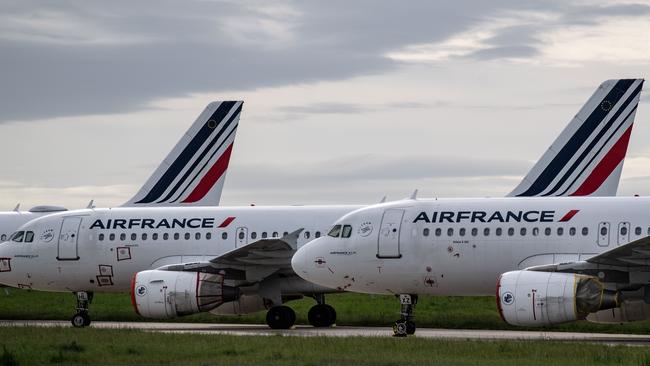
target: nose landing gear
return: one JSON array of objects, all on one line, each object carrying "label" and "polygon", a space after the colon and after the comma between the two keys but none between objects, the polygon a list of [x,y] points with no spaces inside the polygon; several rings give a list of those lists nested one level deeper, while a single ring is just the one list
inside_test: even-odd
[{"label": "nose landing gear", "polygon": [[89,326],[91,324],[91,320],[89,314],[89,304],[92,302],[93,294],[92,292],[83,292],[75,292],[76,299],[77,303],[76,307],[77,313],[72,317],[71,322],[74,327],[80,328]]},{"label": "nose landing gear", "polygon": [[393,327],[394,337],[405,337],[414,334],[416,330],[415,324],[413,320],[413,312],[418,299],[417,295],[404,294],[400,294],[399,298],[401,306],[401,318],[394,323]]}]

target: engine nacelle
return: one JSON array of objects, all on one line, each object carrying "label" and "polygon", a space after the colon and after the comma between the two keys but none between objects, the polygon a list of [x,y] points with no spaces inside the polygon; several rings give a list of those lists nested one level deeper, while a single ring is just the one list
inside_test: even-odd
[{"label": "engine nacelle", "polygon": [[605,290],[603,284],[595,277],[566,273],[558,273],[527,271],[510,271],[501,275],[497,284],[497,307],[503,320],[512,325],[525,326],[536,326],[558,324],[583,319],[589,314],[602,310],[618,307],[619,297],[618,292]]},{"label": "engine nacelle", "polygon": [[264,298],[258,295],[242,295],[238,300],[225,303],[210,311],[212,314],[223,315],[236,315],[249,314],[268,309],[271,304],[264,300]]},{"label": "engine nacelle", "polygon": [[611,309],[598,311],[598,312],[589,314],[585,320],[596,323],[615,323],[617,324],[645,320],[650,318],[650,306],[641,299],[633,299],[631,300],[626,300],[622,301],[619,307]]},{"label": "engine nacelle", "polygon": [[239,289],[223,285],[224,276],[219,274],[157,270],[147,270],[135,274],[132,279],[131,288],[131,300],[136,312],[143,317],[161,319],[168,319],[180,316],[209,311],[226,302],[237,300],[239,296]]}]

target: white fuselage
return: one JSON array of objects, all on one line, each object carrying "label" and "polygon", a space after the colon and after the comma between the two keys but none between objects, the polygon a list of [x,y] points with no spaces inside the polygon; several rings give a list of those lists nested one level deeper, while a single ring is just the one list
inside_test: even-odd
[{"label": "white fuselage", "polygon": [[294,255],[292,263],[295,273],[318,285],[354,292],[388,294],[404,293],[442,295],[494,295],[496,279],[504,272],[532,266],[581,260],[650,234],[650,198],[562,198],[499,198],[408,200],[366,207],[349,214],[338,220],[336,225],[350,225],[352,234],[348,238],[324,236],[305,245]]},{"label": "white fuselage", "polygon": [[263,238],[281,237],[285,234],[303,228],[298,241],[299,246],[322,234],[339,217],[361,206],[306,206],[272,207],[253,206],[232,208],[212,207],[142,208],[85,209],[50,215],[33,221],[23,226],[20,230],[34,233],[32,242],[6,242],[0,245],[0,283],[10,286],[50,291],[82,291],[121,292],[128,291],[131,278],[137,272],[166,265],[210,260],[234,249]]}]

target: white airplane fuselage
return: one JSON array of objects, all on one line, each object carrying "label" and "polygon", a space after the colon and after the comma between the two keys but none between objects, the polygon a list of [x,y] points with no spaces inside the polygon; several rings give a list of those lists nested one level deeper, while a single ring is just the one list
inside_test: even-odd
[{"label": "white airplane fuselage", "polygon": [[351,228],[349,238],[324,236],[305,245],[293,256],[292,265],[296,273],[307,280],[322,286],[348,291],[379,294],[423,294],[457,296],[494,296],[497,279],[502,273],[538,265],[579,261],[646,236],[650,235],[650,198],[629,197],[562,198],[487,198],[463,199],[407,200],[366,207],[342,217],[336,223],[343,230],[348,224]]},{"label": "white airplane fuselage", "polygon": [[234,249],[263,238],[281,237],[286,233],[302,228],[298,242],[299,246],[320,235],[339,217],[361,206],[308,206],[268,207],[254,206],[233,208],[211,207],[140,208],[86,209],[50,215],[27,223],[19,230],[33,233],[33,241],[29,243],[8,241],[0,245],[0,283],[15,287],[49,291],[65,291],[124,292],[129,291],[130,281],[136,272],[160,267],[166,265],[210,260]]}]

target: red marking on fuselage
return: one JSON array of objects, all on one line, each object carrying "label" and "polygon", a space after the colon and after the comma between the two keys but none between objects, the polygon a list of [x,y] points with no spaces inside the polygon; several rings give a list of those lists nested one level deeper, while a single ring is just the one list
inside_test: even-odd
[{"label": "red marking on fuselage", "polygon": [[219,228],[223,228],[227,227],[230,223],[232,223],[236,217],[228,217],[217,227]]},{"label": "red marking on fuselage", "polygon": [[506,322],[505,318],[503,314],[501,303],[501,297],[500,293],[501,281],[502,276],[500,275],[497,281],[496,290],[496,303],[498,312],[501,319],[505,322]]},{"label": "red marking on fuselage", "polygon": [[586,196],[591,194],[597,190],[623,160],[626,153],[632,129],[633,126],[630,126],[616,143],[594,169],[589,176],[575,192],[570,195],[573,196]]},{"label": "red marking on fuselage", "polygon": [[575,210],[571,210],[566,214],[558,221],[562,222],[566,222],[571,220],[579,211],[574,209]]},{"label": "red marking on fuselage", "polygon": [[233,145],[231,143],[221,156],[209,170],[190,194],[182,203],[192,203],[201,200],[210,190],[214,185],[223,175],[228,167],[228,166]]},{"label": "red marking on fuselage", "polygon": [[136,301],[135,294],[135,286],[137,273],[135,273],[132,277],[131,281],[130,292],[130,296],[132,305],[136,313],[136,314],[140,315]]}]

